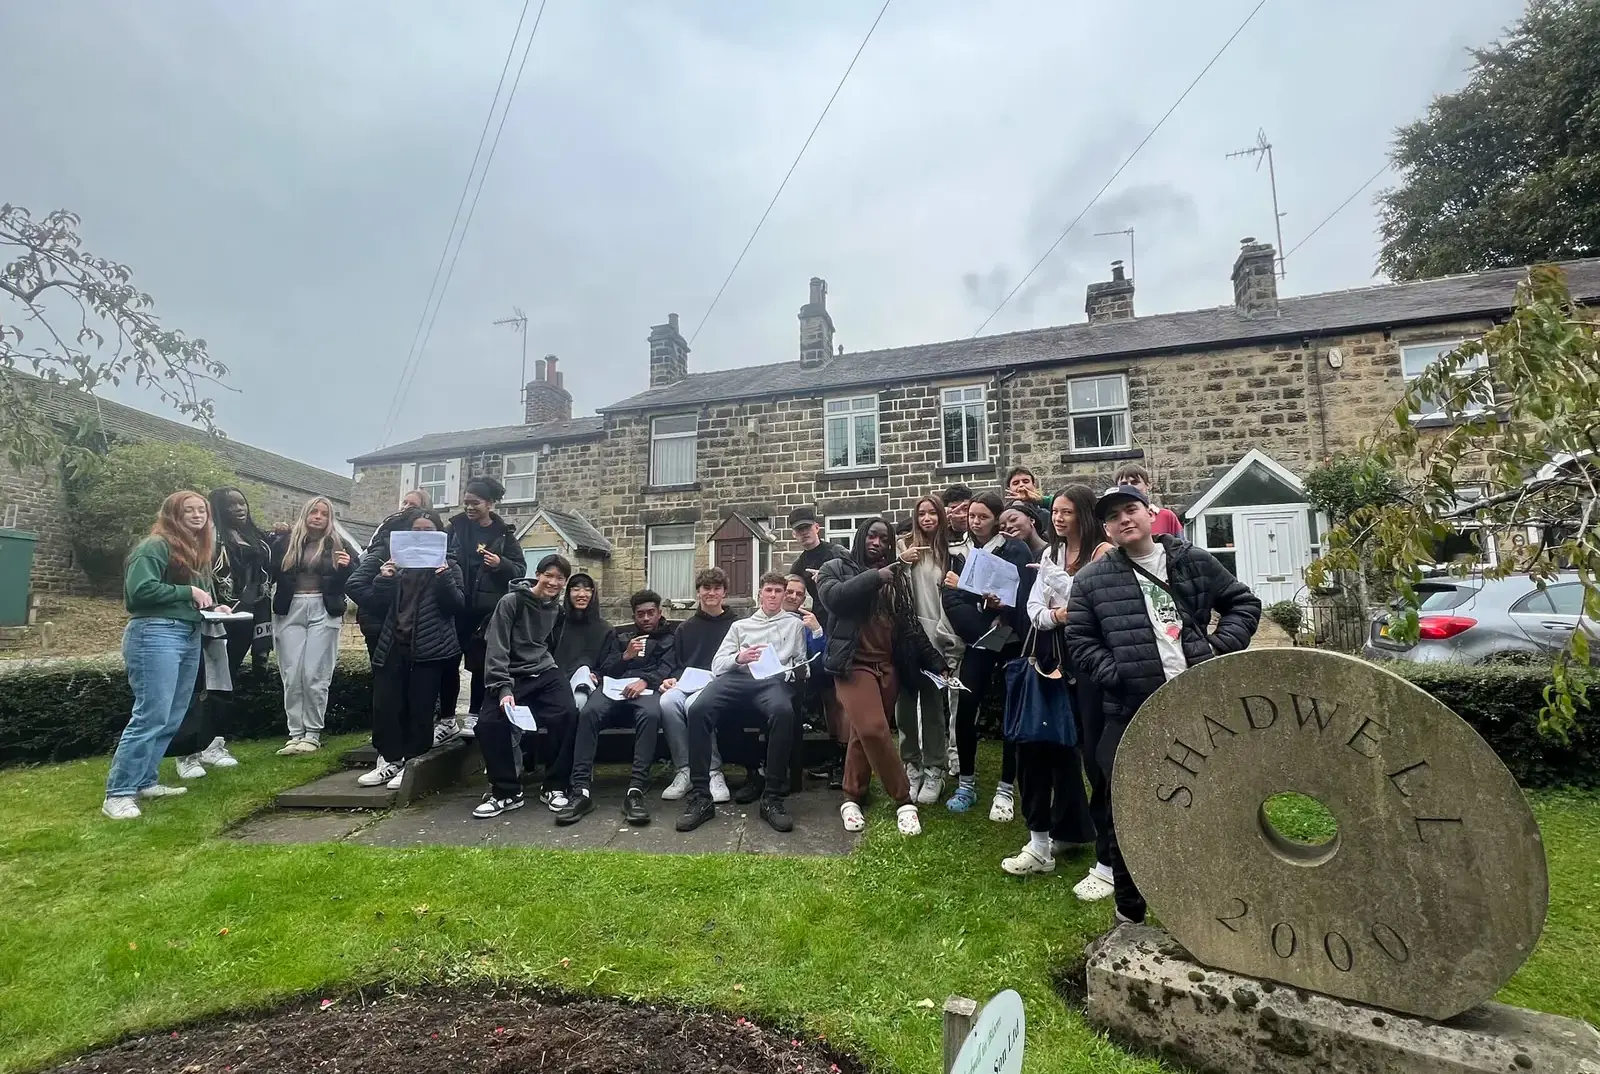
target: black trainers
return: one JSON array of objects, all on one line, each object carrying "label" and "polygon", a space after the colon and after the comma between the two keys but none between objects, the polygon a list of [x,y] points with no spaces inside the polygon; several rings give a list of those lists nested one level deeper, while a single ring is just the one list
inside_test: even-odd
[{"label": "black trainers", "polygon": [[638,826],[648,825],[651,820],[651,814],[645,804],[644,791],[638,788],[630,788],[626,794],[622,808],[622,813],[625,820],[629,825]]},{"label": "black trainers", "polygon": [[709,794],[691,791],[686,800],[684,811],[676,823],[676,831],[681,832],[691,832],[715,817],[715,806]]},{"label": "black trainers", "polygon": [[555,813],[555,820],[558,825],[564,826],[574,824],[594,809],[593,799],[589,794],[581,791],[575,791],[571,796],[566,807]]},{"label": "black trainers", "polygon": [[764,777],[758,771],[752,771],[745,782],[734,795],[735,804],[747,805],[756,802],[763,794],[766,782]]},{"label": "black trainers", "polygon": [[842,763],[835,763],[831,768],[828,775],[828,785],[830,789],[839,790],[843,789],[843,764]]},{"label": "black trainers", "polygon": [[520,792],[510,797],[496,797],[491,791],[473,811],[473,816],[482,819],[490,819],[509,811],[520,809],[525,803],[524,795]]},{"label": "black trainers", "polygon": [[775,797],[764,797],[761,803],[759,812],[762,819],[777,832],[786,833],[793,830],[794,824],[792,817],[788,814],[784,799]]}]

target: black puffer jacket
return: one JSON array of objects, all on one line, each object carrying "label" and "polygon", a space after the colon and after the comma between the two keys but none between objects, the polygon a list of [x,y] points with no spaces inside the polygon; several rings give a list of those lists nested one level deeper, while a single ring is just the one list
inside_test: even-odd
[{"label": "black puffer jacket", "polygon": [[[824,669],[833,676],[848,675],[854,661],[861,624],[874,612],[884,580],[878,570],[858,563],[852,558],[838,558],[825,563],[818,575],[819,596],[830,616],[823,661]],[[934,646],[920,623],[908,577],[903,570],[896,570],[892,579],[891,610],[894,621],[894,663],[902,681],[908,683],[924,669],[943,675],[948,669],[945,660]]]},{"label": "black puffer jacket", "polygon": [[[389,536],[407,515],[407,511],[397,511],[383,520],[368,543],[367,554],[371,554],[375,550],[381,552],[380,565],[389,558]],[[384,607],[370,610],[363,605],[360,600],[356,600],[358,624],[364,635],[377,635],[381,630],[384,619]]]},{"label": "black puffer jacket", "polygon": [[[418,662],[454,659],[461,651],[454,618],[464,603],[460,568],[453,557],[447,556],[445,573],[430,574],[418,594],[408,659]],[[379,571],[388,558],[387,548],[374,545],[348,579],[347,590],[360,608],[383,616],[381,632],[372,657],[373,667],[384,667],[394,647],[402,594],[401,574],[421,573],[408,571],[385,577]]]},{"label": "black puffer jacket", "polygon": [[[1116,549],[1082,569],[1074,578],[1063,637],[1072,665],[1103,688],[1106,717],[1129,720],[1142,702],[1167,681],[1137,573],[1123,550]],[[1180,641],[1190,667],[1212,657],[1245,649],[1255,632],[1263,609],[1260,600],[1209,553],[1179,538],[1162,535],[1154,538],[1166,548],[1168,581],[1184,619]],[[1206,633],[1214,610],[1221,618],[1215,632]]]},{"label": "black puffer jacket", "polygon": [[[466,607],[459,617],[461,628],[469,634],[483,625],[494,611],[499,599],[508,592],[512,581],[526,574],[525,554],[517,542],[514,528],[496,513],[491,513],[487,526],[473,525],[464,511],[452,517],[447,525],[463,574]],[[494,569],[483,566],[484,551],[500,556],[500,563]]]}]

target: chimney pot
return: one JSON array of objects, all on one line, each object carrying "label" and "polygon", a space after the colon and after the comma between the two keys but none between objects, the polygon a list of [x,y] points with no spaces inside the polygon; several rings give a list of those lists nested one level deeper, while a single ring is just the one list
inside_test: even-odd
[{"label": "chimney pot", "polygon": [[549,422],[570,420],[572,415],[572,397],[563,387],[561,374],[556,371],[557,359],[552,353],[534,361],[534,379],[524,387],[525,424],[536,425]]},{"label": "chimney pot", "polygon": [[1111,280],[1089,284],[1086,290],[1086,311],[1090,323],[1094,324],[1133,319],[1135,315],[1133,305],[1134,283],[1125,277],[1122,260],[1111,262]]},{"label": "chimney pot", "polygon": [[1111,264],[1112,277],[1113,281],[1121,281],[1125,279],[1123,263],[1121,260],[1114,260]]}]

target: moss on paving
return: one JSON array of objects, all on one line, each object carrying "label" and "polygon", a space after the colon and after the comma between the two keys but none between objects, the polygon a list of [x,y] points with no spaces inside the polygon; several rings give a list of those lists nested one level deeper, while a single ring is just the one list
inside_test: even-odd
[{"label": "moss on paving", "polygon": [[[861,849],[846,859],[646,856],[628,853],[437,847],[403,850],[340,844],[292,846],[246,845],[227,838],[227,825],[268,804],[274,792],[332,769],[351,735],[310,757],[276,758],[272,743],[242,744],[240,768],[210,774],[181,799],[155,803],[143,822],[113,825],[97,815],[106,759],[0,772],[0,1070],[26,1070],[127,1034],[212,1013],[268,1005],[293,995],[391,982],[515,980],[615,995],[709,1005],[798,1026],[862,1055],[883,1071],[937,1070],[942,999],[953,993],[983,998],[1007,986],[1022,992],[1029,1016],[1027,1070],[1101,1073],[1163,1070],[1108,1043],[1056,998],[1050,982],[1110,920],[1110,903],[1080,904],[1069,890],[1088,865],[1087,853],[1062,862],[1055,877],[1020,880],[1002,875],[997,861],[1021,845],[1023,828],[929,808],[923,839],[902,840],[880,799]],[[1551,858],[1551,919],[1539,949],[1501,996],[1507,1001],[1600,1022],[1600,976],[1591,972],[1600,929],[1600,796],[1553,792],[1534,798]],[[986,786],[998,753],[985,747]]]}]

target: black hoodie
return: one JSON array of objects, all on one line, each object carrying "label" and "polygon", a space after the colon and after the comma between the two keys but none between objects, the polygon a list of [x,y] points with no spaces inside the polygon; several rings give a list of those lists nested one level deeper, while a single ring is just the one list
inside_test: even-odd
[{"label": "black hoodie", "polygon": [[739,618],[725,606],[720,616],[712,617],[697,609],[694,615],[680,624],[675,632],[673,676],[680,677],[685,669],[692,667],[710,671],[712,660],[732,625]]},{"label": "black hoodie", "polygon": [[502,698],[513,695],[513,681],[532,678],[557,668],[552,649],[559,644],[563,615],[562,603],[553,597],[546,600],[533,596],[533,579],[518,579],[513,581],[509,592],[498,601],[487,623],[484,681],[487,690]]},{"label": "black hoodie", "polygon": [[[555,660],[562,672],[569,677],[582,667],[587,666],[593,671],[597,668],[600,649],[611,626],[601,615],[598,606],[598,594],[591,576],[578,571],[569,579],[566,593],[563,599],[564,619],[560,637],[555,649]],[[581,579],[585,580],[594,594],[588,607],[580,612],[572,605],[571,585]]]}]

